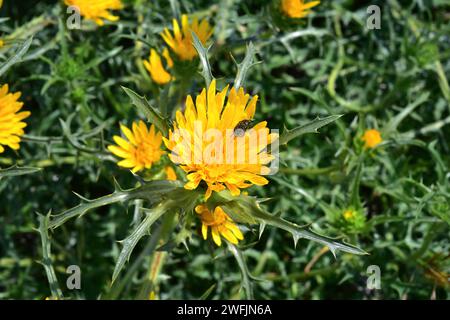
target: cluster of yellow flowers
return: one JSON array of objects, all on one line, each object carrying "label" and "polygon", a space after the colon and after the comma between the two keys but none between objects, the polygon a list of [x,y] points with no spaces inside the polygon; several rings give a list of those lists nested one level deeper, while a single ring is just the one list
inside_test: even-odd
[{"label": "cluster of yellow flowers", "polygon": [[[208,161],[202,157],[193,162],[196,152],[203,154],[208,147],[208,141],[196,138],[185,141],[186,136],[197,137],[206,131],[212,129],[224,136],[243,122],[253,121],[258,97],[245,94],[243,89],[231,89],[227,86],[221,91],[216,91],[216,83],[214,79],[209,87],[202,90],[194,100],[189,94],[186,99],[184,111],[177,111],[173,127],[169,132],[167,137],[162,137],[160,132],[156,133],[153,124],[149,130],[142,121],[132,124],[132,130],[122,125],[121,129],[127,140],[117,136],[112,137],[116,144],[108,147],[111,152],[122,159],[118,165],[136,172],[150,168],[166,153],[161,150],[162,140],[169,152],[168,158],[186,173],[187,182],[184,187],[189,190],[205,188],[204,203],[194,208],[202,222],[202,235],[206,240],[210,228],[213,241],[220,247],[222,237],[234,245],[244,238],[239,228],[220,206],[212,207],[208,206],[208,200],[214,192],[219,192],[228,189],[233,196],[238,196],[242,190],[254,185],[261,186],[268,184],[268,180],[262,176],[269,174],[270,170],[267,166],[273,159],[272,155],[266,151],[268,145],[279,138],[276,134],[271,134],[264,121],[252,126],[264,137],[255,146],[248,143],[249,135],[244,132],[243,136],[231,134],[231,148],[236,151],[237,146],[244,146],[244,161],[236,162],[237,152],[232,152],[232,161]],[[168,47],[162,53],[165,63],[156,50],[151,49],[149,59],[142,62],[156,84],[163,85],[174,79],[167,69],[174,67],[173,54],[176,61],[191,61],[198,55],[193,45],[191,31],[195,32],[204,45],[211,36],[213,29],[206,20],[200,22],[195,18],[190,25],[187,15],[181,15],[181,29],[177,20],[173,19],[173,34],[166,27],[161,35]],[[306,4],[301,0],[282,0],[281,7],[284,13],[291,18],[301,18],[306,16],[311,8],[319,4],[317,0]],[[368,130],[362,138],[367,148],[373,148],[381,142],[381,136],[377,130]],[[222,144],[214,150],[214,156],[223,159],[228,157],[230,149],[228,145]],[[167,180],[176,180],[177,176],[172,166],[167,166],[165,169]],[[248,156],[252,148],[257,150],[258,156],[256,162],[250,162]]]},{"label": "cluster of yellow flowers", "polygon": [[[121,130],[125,137],[113,136],[116,145],[107,146],[110,152],[122,159],[117,165],[129,169],[134,173],[151,168],[166,153],[161,149],[162,141],[170,152],[169,159],[186,173],[187,182],[184,187],[189,190],[205,188],[204,203],[197,206],[195,210],[202,222],[202,233],[205,240],[210,227],[213,241],[220,247],[221,237],[234,244],[243,239],[243,234],[232,220],[220,206],[213,208],[208,207],[208,200],[214,192],[229,190],[233,196],[238,196],[242,190],[254,185],[261,186],[266,185],[269,181],[262,176],[269,174],[268,164],[273,160],[273,156],[267,151],[267,146],[278,139],[278,135],[269,132],[265,121],[256,124],[251,128],[259,133],[259,138],[256,144],[249,143],[250,136],[246,131],[238,135],[233,132],[241,123],[251,122],[254,118],[258,97],[246,94],[242,88],[229,90],[228,86],[217,93],[215,79],[208,88],[204,88],[195,100],[188,94],[184,111],[177,111],[173,127],[166,138],[151,125],[149,129],[143,121],[133,122],[131,129],[121,124]],[[173,77],[165,68],[173,68],[174,62],[170,54],[175,55],[177,61],[191,61],[198,55],[193,45],[191,32],[194,31],[204,45],[211,36],[214,30],[205,19],[200,22],[195,17],[191,24],[186,14],[181,16],[181,29],[177,20],[173,19],[173,35],[166,27],[161,35],[168,47],[163,50],[162,55],[165,60],[165,67],[160,56],[155,50],[151,48],[149,60],[143,63],[156,83],[162,85],[171,81]],[[4,145],[17,151],[26,125],[22,120],[29,116],[30,112],[20,111],[24,103],[18,101],[21,93],[8,93],[8,84],[0,87],[0,153],[4,152]],[[115,21],[119,18],[108,11],[120,9],[124,6],[120,0],[89,1],[85,0],[65,0],[66,5],[77,6],[86,19],[95,21],[99,25],[104,25],[104,20]],[[198,152],[203,153],[209,148],[206,140],[193,138],[187,143],[181,141],[187,136],[196,137],[211,129],[228,138],[232,144],[220,144],[212,153],[223,161],[209,161],[201,157],[192,162]],[[281,0],[281,8],[286,15],[293,18],[301,18],[307,15],[310,9],[321,2],[317,1],[306,3],[302,0]],[[382,142],[381,133],[373,128],[365,132],[361,139],[367,148],[374,148]],[[164,168],[167,180],[176,180],[178,176],[171,165]],[[238,146],[244,148],[244,158],[237,162]],[[250,161],[249,156],[253,150],[258,155],[255,162]],[[345,218],[349,218],[351,213],[346,211]],[[232,155],[230,161],[222,160],[229,158],[230,150]]]},{"label": "cluster of yellow flowers", "polygon": [[[122,159],[117,165],[130,169],[135,173],[144,169],[150,169],[165,153],[161,148],[163,140],[170,153],[168,157],[186,173],[187,182],[184,187],[189,190],[205,187],[205,203],[197,206],[195,210],[202,222],[202,235],[206,239],[210,227],[213,241],[220,246],[222,242],[221,237],[234,244],[243,239],[241,231],[221,207],[209,208],[207,202],[214,192],[218,192],[228,189],[233,196],[238,196],[242,190],[254,185],[263,186],[269,182],[263,176],[271,172],[267,165],[273,160],[273,156],[265,150],[279,136],[270,133],[265,121],[258,123],[252,128],[264,136],[255,145],[248,144],[249,134],[231,135],[232,160],[212,162],[200,157],[199,161],[191,161],[197,150],[202,154],[208,147],[207,141],[194,139],[187,143],[181,144],[179,131],[194,137],[199,134],[196,128],[200,129],[202,133],[213,128],[223,136],[243,122],[250,122],[254,117],[258,97],[245,94],[242,88],[229,90],[228,86],[217,93],[215,80],[209,87],[202,90],[195,100],[188,94],[184,112],[177,111],[173,127],[166,138],[151,125],[149,129],[143,121],[133,123],[131,129],[121,124],[120,128],[126,139],[119,136],[112,137],[116,145],[107,146],[110,152]],[[172,68],[174,63],[171,57],[171,52],[180,61],[191,61],[198,55],[192,43],[191,31],[195,32],[204,45],[211,36],[213,31],[206,19],[200,22],[195,18],[190,25],[187,15],[181,15],[181,29],[177,20],[173,19],[173,34],[166,28],[161,35],[167,45],[162,54],[168,68]],[[19,102],[20,92],[9,94],[8,85],[3,85],[0,90],[0,153],[4,152],[4,145],[17,151],[26,125],[22,120],[29,116],[30,112],[20,111],[24,103]],[[123,8],[121,0],[104,0],[95,2],[83,0],[64,0],[67,5],[77,6],[84,17],[101,25],[105,24],[103,20],[115,21],[119,18],[108,11]],[[151,49],[149,60],[143,62],[152,78],[157,84],[165,84],[174,78],[165,70],[161,57],[155,50]],[[311,8],[317,5],[320,1],[314,1],[306,4],[301,0],[281,0],[282,9],[289,17],[300,18],[306,16]],[[372,129],[366,131],[361,139],[367,148],[374,148],[383,141],[379,131]],[[228,145],[223,144],[213,151],[223,159],[227,158],[230,150]],[[173,167],[168,166],[164,168],[167,180],[176,180],[177,176]],[[237,146],[244,146],[244,159],[240,162],[236,161],[238,156]],[[250,162],[249,155],[253,147],[258,155],[256,162]]]},{"label": "cluster of yellow flowers", "polygon": [[[199,22],[197,18],[193,19],[192,23],[190,23],[187,15],[183,14],[181,17],[181,29],[177,20],[173,18],[173,34],[166,27],[161,35],[163,39],[169,48],[164,48],[162,55],[166,62],[167,69],[173,68],[174,63],[171,57],[170,52],[175,55],[176,59],[180,61],[191,61],[198,55],[193,45],[192,31],[194,32],[202,43],[204,46],[214,31],[206,19]],[[168,84],[173,78],[171,75],[166,69],[162,62],[161,56],[153,48],[151,50],[149,59],[143,61],[145,67],[150,74],[153,81],[160,85]]]},{"label": "cluster of yellow flowers", "polygon": [[[248,157],[241,162],[236,161],[239,153],[235,152],[229,162],[210,162],[201,157],[198,162],[193,162],[192,157],[197,150],[202,154],[208,149],[208,141],[192,139],[186,145],[179,140],[181,136],[176,133],[182,131],[184,136],[189,135],[193,137],[212,129],[223,136],[228,136],[228,132],[236,127],[239,123],[253,118],[256,110],[257,96],[251,98],[249,94],[245,94],[242,88],[238,90],[233,88],[229,90],[228,86],[217,93],[215,79],[209,87],[202,90],[195,100],[188,94],[184,112],[177,111],[173,127],[169,132],[168,137],[161,137],[160,133],[156,134],[153,125],[149,131],[141,120],[140,124],[133,123],[132,130],[122,125],[121,129],[128,141],[118,136],[114,136],[114,141],[118,144],[107,147],[113,154],[124,159],[117,164],[136,172],[145,168],[150,168],[153,163],[157,162],[164,153],[160,149],[162,139],[170,152],[169,158],[185,172],[188,181],[185,185],[185,189],[191,190],[202,188],[201,182],[205,183],[205,204],[197,206],[196,210],[203,224],[202,233],[206,240],[208,227],[211,227],[212,239],[217,245],[221,245],[220,235],[233,244],[244,238],[239,229],[220,206],[210,209],[206,205],[213,191],[218,192],[227,189],[235,196],[240,195],[240,190],[255,185],[263,186],[269,181],[261,175],[271,172],[267,165],[274,157],[265,150],[267,145],[278,139],[277,135],[269,132],[266,121],[254,125],[253,130],[257,130],[260,136],[256,145],[248,143],[249,137],[248,133],[238,136],[233,134],[230,138],[232,147],[235,151],[238,146],[245,147],[244,154],[248,155],[252,147],[257,150],[258,156],[255,163],[251,163]],[[221,159],[225,159],[228,155],[229,149],[222,143],[216,152],[223,154]],[[177,178],[172,167],[167,167],[166,172],[167,177]]]},{"label": "cluster of yellow flowers", "polygon": [[[194,31],[202,42],[206,42],[213,32],[208,22],[204,19],[201,23],[195,18],[193,24],[189,24],[187,15],[181,16],[181,31],[178,22],[174,18],[173,25],[173,36],[167,28],[163,32],[162,37],[167,44],[181,60],[191,60],[197,55],[192,45],[192,40],[190,31]],[[66,6],[73,6],[78,8],[80,13],[85,19],[93,21],[101,26],[104,25],[104,20],[112,21],[116,21],[120,18],[110,13],[110,10],[118,10],[123,8],[123,4],[121,0],[101,0],[97,1],[85,0],[65,0]],[[281,10],[288,17],[296,19],[306,17],[311,11],[309,10],[320,4],[320,1],[313,1],[305,3],[305,0],[281,0]],[[0,0],[0,7],[4,1]]]}]

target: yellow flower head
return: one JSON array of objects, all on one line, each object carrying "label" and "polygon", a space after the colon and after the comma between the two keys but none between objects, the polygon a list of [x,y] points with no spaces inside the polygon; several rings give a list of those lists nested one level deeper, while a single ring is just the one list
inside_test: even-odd
[{"label": "yellow flower head", "polygon": [[175,170],[170,166],[166,166],[165,169],[166,179],[170,181],[175,181],[177,180],[177,176]]},{"label": "yellow flower head", "polygon": [[192,31],[197,35],[202,44],[206,44],[206,41],[211,37],[213,30],[206,19],[202,20],[199,24],[198,18],[194,18],[193,22],[189,25],[188,16],[186,15],[182,15],[181,20],[181,30],[177,20],[173,18],[173,35],[166,27],[161,35],[163,39],[172,51],[177,55],[180,60],[186,61],[191,60],[197,56],[197,53],[192,43],[193,40],[191,32]]},{"label": "yellow flower head", "polygon": [[103,20],[115,21],[119,20],[119,16],[115,16],[108,10],[118,10],[123,8],[122,0],[65,0],[65,4],[68,6],[72,6],[77,7],[81,15],[85,17],[86,19],[95,21],[99,26],[105,25]]},{"label": "yellow flower head", "polygon": [[306,16],[310,13],[310,9],[320,4],[320,1],[313,1],[306,3],[302,0],[282,0],[281,3],[282,10],[288,17],[293,18],[302,18]]},{"label": "yellow flower head", "polygon": [[19,112],[24,104],[18,101],[21,95],[21,92],[12,93],[8,93],[8,85],[6,84],[0,88],[0,153],[3,153],[5,149],[3,146],[8,146],[14,150],[18,150],[20,147],[21,136],[25,133],[23,129],[28,125],[22,120],[32,114],[28,111]]},{"label": "yellow flower head", "polygon": [[152,124],[149,130],[143,121],[139,121],[139,123],[133,122],[132,126],[132,130],[123,125],[120,126],[123,133],[128,140],[128,141],[119,136],[114,136],[113,138],[117,145],[112,145],[108,146],[108,150],[119,157],[124,159],[117,163],[120,166],[126,168],[132,168],[132,172],[137,172],[145,168],[147,169],[151,168],[152,164],[158,161],[164,152],[161,150],[162,136],[160,132],[156,133],[153,125]]},{"label": "yellow flower head", "polygon": [[[163,85],[171,81],[172,77],[165,69],[162,62],[160,55],[153,49],[151,49],[149,60],[144,60],[143,62],[145,67],[150,74],[153,80],[158,84]],[[173,62],[170,56],[167,48],[164,48],[163,55],[169,68],[173,67]]]},{"label": "yellow flower head", "polygon": [[381,135],[379,131],[375,129],[369,129],[371,130],[366,130],[362,138],[361,138],[365,143],[365,147],[368,148],[374,148],[378,145],[383,141]]},{"label": "yellow flower head", "polygon": [[347,209],[349,210],[344,211],[343,216],[346,221],[347,219],[347,221],[352,219],[355,215],[355,211],[351,209]]},{"label": "yellow flower head", "polygon": [[221,207],[216,207],[213,212],[208,209],[206,205],[198,205],[195,209],[200,218],[202,222],[202,234],[204,239],[207,240],[208,231],[208,227],[211,228],[211,233],[213,240],[217,245],[217,246],[221,246],[221,236],[231,243],[233,244],[237,244],[239,240],[243,240],[243,234],[237,226],[227,214],[223,210]]},{"label": "yellow flower head", "polygon": [[148,300],[155,300],[157,299],[155,291],[151,291],[149,294],[149,296]]},{"label": "yellow flower head", "polygon": [[186,189],[195,190],[203,180],[207,189],[205,196],[206,200],[210,197],[213,191],[219,192],[227,188],[231,191],[232,195],[239,195],[241,189],[256,185],[263,186],[269,181],[260,175],[269,175],[270,169],[266,166],[275,158],[265,150],[267,146],[278,139],[278,134],[269,133],[266,121],[258,123],[246,131],[237,128],[243,122],[248,123],[253,119],[256,107],[257,95],[250,99],[250,95],[244,93],[242,88],[237,92],[234,88],[230,90],[226,104],[225,101],[228,90],[228,86],[220,92],[216,94],[216,84],[214,80],[207,91],[205,89],[197,96],[195,105],[191,96],[187,96],[185,112],[177,111],[173,131],[169,130],[169,138],[162,138],[168,149],[172,151],[169,158],[187,173],[188,184],[184,185]]}]

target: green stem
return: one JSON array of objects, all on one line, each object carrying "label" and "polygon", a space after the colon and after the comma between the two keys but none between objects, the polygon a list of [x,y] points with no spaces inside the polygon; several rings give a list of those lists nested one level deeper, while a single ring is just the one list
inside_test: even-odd
[{"label": "green stem", "polygon": [[51,253],[51,244],[48,236],[48,232],[49,216],[39,215],[39,232],[41,236],[41,242],[42,246],[43,258],[42,265],[44,266],[50,287],[52,298],[63,299],[63,295],[59,285],[57,277],[54,269],[52,264]]},{"label": "green stem", "polygon": [[[158,277],[166,260],[168,253],[163,251],[153,251],[148,270],[147,271],[148,278],[144,282],[138,295],[138,299],[148,299],[151,292],[156,290],[158,285]],[[170,237],[173,232],[175,225],[174,223],[176,214],[175,215],[175,211],[166,215],[163,220],[161,228],[161,232],[159,233],[157,243],[160,245],[162,245],[168,241]]]}]

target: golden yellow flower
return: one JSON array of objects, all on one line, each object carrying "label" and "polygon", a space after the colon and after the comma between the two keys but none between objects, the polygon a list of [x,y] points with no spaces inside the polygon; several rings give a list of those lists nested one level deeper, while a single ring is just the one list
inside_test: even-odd
[{"label": "golden yellow flower", "polygon": [[165,169],[166,179],[170,181],[174,181],[177,180],[177,176],[175,170],[170,166],[166,166]]},{"label": "golden yellow flower", "polygon": [[362,138],[361,138],[365,143],[365,147],[368,148],[374,148],[378,145],[383,141],[381,135],[379,131],[375,129],[369,129],[371,130],[366,130]]},{"label": "golden yellow flower", "polygon": [[211,37],[213,30],[206,19],[202,20],[199,24],[198,18],[194,18],[193,22],[189,25],[188,16],[186,15],[182,15],[181,20],[181,30],[177,20],[173,18],[173,35],[166,27],[161,35],[164,40],[171,50],[177,55],[179,59],[184,61],[191,60],[197,56],[197,53],[192,43],[193,40],[191,32],[192,31],[196,34],[201,42],[205,45],[207,40]]},{"label": "golden yellow flower", "polygon": [[132,126],[132,130],[123,125],[120,125],[122,131],[128,141],[119,136],[114,136],[113,138],[117,145],[112,145],[108,146],[108,150],[117,156],[124,159],[117,163],[118,165],[125,168],[132,168],[132,172],[137,172],[145,168],[147,169],[151,168],[152,164],[158,161],[164,153],[161,149],[162,140],[162,136],[160,132],[156,133],[155,128],[152,124],[149,130],[143,121],[139,121],[139,123],[133,122]]},{"label": "golden yellow flower", "polygon": [[213,212],[208,209],[206,205],[198,205],[195,209],[200,218],[202,222],[202,234],[204,239],[207,239],[208,232],[208,228],[211,228],[211,233],[213,240],[217,245],[217,246],[221,246],[221,236],[231,243],[233,244],[237,244],[239,240],[243,240],[243,235],[238,227],[229,216],[225,213],[221,207],[216,207]]},{"label": "golden yellow flower", "polygon": [[344,211],[343,216],[345,220],[349,220],[353,218],[355,216],[355,212],[351,209],[347,209],[349,210]]},{"label": "golden yellow flower", "polygon": [[281,3],[282,10],[288,17],[293,18],[302,18],[306,16],[310,13],[310,9],[320,4],[320,1],[313,1],[306,3],[302,0],[282,0]]},{"label": "golden yellow flower", "polygon": [[[153,49],[151,49],[149,60],[143,60],[143,64],[150,74],[153,80],[158,84],[163,85],[171,81],[172,77],[165,69],[162,62],[161,58],[157,52]],[[166,47],[163,52],[163,55],[169,68],[173,67],[173,62]]]},{"label": "golden yellow flower", "polygon": [[0,39],[0,47],[1,49],[4,45],[4,41]]},{"label": "golden yellow flower", "polygon": [[206,201],[214,191],[218,192],[228,188],[233,195],[239,195],[241,189],[256,185],[261,186],[267,184],[268,180],[261,176],[269,174],[271,170],[266,166],[275,158],[265,150],[267,146],[278,139],[278,134],[269,133],[266,121],[258,123],[249,130],[237,132],[235,129],[243,122],[249,122],[253,119],[256,109],[257,95],[250,99],[250,94],[245,94],[241,87],[238,91],[231,89],[225,104],[228,86],[219,93],[216,93],[216,84],[214,80],[207,91],[205,89],[197,96],[195,105],[191,96],[187,96],[185,112],[177,111],[173,131],[169,130],[169,138],[162,138],[168,149],[172,151],[169,158],[186,172],[188,181],[184,188],[191,190],[196,189],[203,180],[208,188],[205,195]]},{"label": "golden yellow flower", "polygon": [[115,16],[108,10],[118,10],[123,8],[122,0],[65,0],[65,4],[68,6],[73,6],[78,7],[80,14],[85,17],[85,19],[94,21],[97,25],[101,26],[104,25],[104,20],[115,21],[119,20],[119,16]]},{"label": "golden yellow flower", "polygon": [[0,153],[3,153],[5,149],[3,146],[8,146],[14,150],[18,150],[20,147],[21,136],[25,134],[23,129],[28,125],[22,120],[28,117],[31,113],[28,111],[19,112],[24,104],[18,101],[21,95],[21,92],[12,93],[8,93],[9,88],[7,83],[0,88]]}]

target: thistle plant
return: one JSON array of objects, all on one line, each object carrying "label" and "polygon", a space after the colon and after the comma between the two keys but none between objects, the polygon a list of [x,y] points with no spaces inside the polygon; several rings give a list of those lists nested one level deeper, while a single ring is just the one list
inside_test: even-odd
[{"label": "thistle plant", "polygon": [[[247,298],[254,297],[249,282],[252,277],[248,273],[239,244],[245,237],[238,225],[246,225],[249,230],[258,229],[260,238],[266,224],[290,232],[296,246],[299,239],[304,238],[325,245],[334,255],[339,251],[360,255],[367,252],[357,247],[319,234],[307,227],[303,227],[270,213],[264,207],[263,200],[240,192],[254,185],[262,187],[270,182],[262,176],[272,173],[268,166],[275,157],[273,145],[280,140],[285,144],[305,133],[312,132],[340,117],[331,115],[328,119],[318,119],[300,127],[285,131],[281,137],[269,130],[265,121],[257,123],[249,130],[238,126],[244,121],[251,121],[255,116],[258,97],[245,94],[243,87],[234,87],[229,91],[228,86],[216,93],[216,79],[204,78],[207,85],[195,100],[188,94],[184,112],[177,110],[174,121],[170,122],[148,103],[146,99],[128,89],[126,91],[151,124],[150,130],[142,120],[132,125],[132,130],[121,124],[121,129],[127,140],[118,136],[114,136],[115,145],[109,145],[109,151],[123,159],[118,162],[119,167],[130,168],[135,175],[142,170],[151,169],[153,164],[158,162],[164,153],[161,149],[162,138],[169,152],[168,158],[186,173],[181,181],[157,180],[149,181],[136,175],[138,187],[126,190],[117,185],[115,193],[91,200],[80,197],[83,201],[77,206],[61,213],[48,215],[48,229],[53,230],[62,226],[70,219],[83,217],[93,209],[119,202],[124,203],[134,200],[144,200],[147,204],[141,207],[143,214],[141,220],[127,238],[122,241],[123,246],[112,275],[112,285],[116,282],[137,244],[159,219],[168,220],[171,226],[168,238],[175,239],[189,248],[189,240],[192,236],[192,226],[199,218],[203,237],[207,241],[209,231],[215,244],[219,247],[225,240],[231,252],[235,252],[237,263],[241,268],[243,286]],[[210,66],[207,50],[197,40],[198,53],[206,69]],[[250,64],[244,64],[239,67],[235,84],[245,84],[242,75],[247,74]],[[208,137],[208,130],[214,130],[217,140],[205,142],[202,137]],[[202,70],[206,74],[212,74],[212,70]],[[199,38],[193,33],[194,40]],[[161,131],[168,136],[162,137]],[[248,50],[254,50],[250,44]],[[246,54],[253,55],[254,51]],[[156,134],[157,127],[160,131]]]},{"label": "thistle plant", "polygon": [[[3,16],[0,20],[0,218],[0,298],[9,299],[249,299],[448,299],[450,199],[448,135],[450,119],[448,20],[444,3],[403,5],[394,0],[379,5],[381,30],[367,28],[367,5],[354,1],[309,1],[293,0],[249,1],[105,1],[58,0],[58,5],[26,0],[17,2],[0,1]],[[381,288],[370,288],[368,280],[371,270],[379,269]],[[70,287],[71,270],[81,269],[80,288]]]}]

